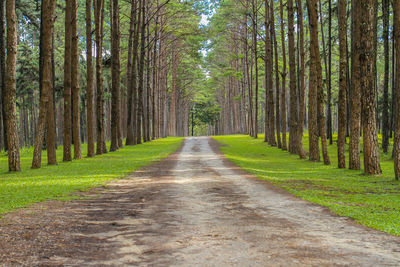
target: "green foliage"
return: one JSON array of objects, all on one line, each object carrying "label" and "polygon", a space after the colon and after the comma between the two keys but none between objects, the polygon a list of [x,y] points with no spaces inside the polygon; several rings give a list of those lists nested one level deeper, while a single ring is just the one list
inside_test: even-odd
[{"label": "green foliage", "polygon": [[[269,181],[276,185],[284,188],[295,195],[307,200],[327,207],[339,215],[351,217],[361,224],[395,235],[400,235],[400,182],[394,180],[393,162],[385,155],[381,155],[381,163],[384,174],[380,176],[368,176],[358,171],[343,169],[337,169],[337,147],[333,145],[329,146],[329,152],[332,162],[332,166],[326,166],[322,164],[299,159],[297,155],[292,155],[275,147],[271,147],[263,142],[263,138],[255,139],[245,136],[237,136],[225,136],[213,137],[219,142],[226,145],[220,148],[226,157],[247,171],[256,175],[262,179]],[[308,144],[308,135],[303,141],[306,148]]]},{"label": "green foliage", "polygon": [[[68,198],[70,194],[79,190],[86,190],[89,188],[99,186],[110,180],[123,177],[142,167],[150,164],[154,161],[165,157],[179,148],[183,138],[165,138],[134,146],[127,146],[115,152],[106,154],[92,158],[84,158],[80,160],[65,163],[62,162],[55,166],[44,166],[40,169],[29,169],[32,159],[32,149],[24,149],[21,153],[21,165],[24,171],[15,173],[0,172],[0,214],[19,208],[25,207],[33,203],[44,201],[50,199]],[[7,171],[7,156],[4,152],[0,158],[0,168]],[[57,149],[57,159],[62,160],[62,149]],[[42,162],[46,162],[46,153],[44,153]],[[82,145],[82,150],[86,151],[86,145]]]},{"label": "green foliage", "polygon": [[17,72],[17,97],[23,96],[27,94],[31,94],[39,88],[39,53],[38,48],[33,48],[26,42],[21,42],[18,47],[18,52],[20,55],[18,59]]}]

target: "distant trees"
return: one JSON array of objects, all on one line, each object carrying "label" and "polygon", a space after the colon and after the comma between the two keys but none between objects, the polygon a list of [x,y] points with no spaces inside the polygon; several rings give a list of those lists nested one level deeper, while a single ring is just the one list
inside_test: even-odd
[{"label": "distant trees", "polygon": [[[85,18],[77,15],[83,5],[77,0],[66,0],[64,6],[55,4],[54,0],[45,0],[41,2],[28,2],[21,4],[14,1],[0,1],[0,75],[2,99],[0,105],[0,147],[8,150],[10,171],[20,170],[19,146],[35,146],[32,167],[41,168],[42,150],[47,149],[48,164],[57,164],[57,144],[63,145],[63,161],[82,158],[81,143],[87,142],[87,157],[107,152],[106,142],[111,141],[110,152],[121,148],[124,137],[128,146],[166,136],[168,125],[173,125],[170,135],[189,135],[189,110],[199,96],[195,91],[200,88],[194,85],[197,80],[205,79],[205,74],[201,69],[202,60],[199,48],[204,40],[204,32],[198,26],[199,13],[204,11],[202,6],[196,7],[173,0],[134,0],[128,3],[114,0],[104,2],[104,0],[85,1]],[[120,15],[120,9],[131,9],[130,16]],[[7,23],[3,22],[5,3],[7,7]],[[7,24],[7,37],[5,39],[3,28]],[[174,88],[174,102],[171,92],[172,83]],[[86,38],[81,38],[82,31],[86,31]],[[85,52],[79,51],[82,46],[87,47]],[[3,46],[7,38],[7,50]],[[174,113],[169,111],[173,103]],[[106,23],[112,27],[108,28],[103,27]],[[85,78],[80,78],[80,73],[84,74]],[[17,47],[17,39],[21,46]]]},{"label": "distant trees", "polygon": [[[217,101],[221,107],[220,123],[215,126],[216,133],[224,134],[241,132],[230,128],[230,123],[236,121],[234,106],[237,102],[247,115],[238,117],[249,125],[245,132],[252,136],[259,129],[263,128],[265,133],[265,141],[274,146],[274,139],[282,149],[287,149],[286,130],[289,126],[289,139],[288,146],[290,153],[298,153],[301,159],[307,157],[312,161],[321,161],[321,155],[325,164],[330,164],[331,160],[328,153],[328,138],[330,144],[335,144],[337,131],[338,168],[346,168],[346,137],[349,136],[349,169],[361,169],[361,155],[363,154],[365,174],[380,174],[378,133],[382,133],[382,148],[385,153],[389,150],[389,138],[392,134],[391,127],[396,125],[397,111],[395,89],[390,95],[389,88],[397,86],[397,75],[390,76],[390,64],[391,12],[389,1],[382,1],[382,17],[378,12],[378,1],[320,1],[316,0],[298,1],[279,1],[279,14],[274,7],[274,0],[249,0],[245,1],[229,0],[220,5],[209,27],[219,33],[212,36],[212,52],[207,55],[209,64],[215,64],[208,71],[220,91],[221,98]],[[215,59],[214,50],[221,54],[240,58],[240,68],[233,68],[228,57]],[[219,44],[233,42],[241,43],[239,53],[232,47],[221,48]],[[240,93],[236,93],[230,77],[239,81],[241,86]],[[308,134],[309,141],[308,148],[303,147],[303,130]],[[261,81],[266,89],[257,93],[257,85]],[[260,94],[265,95],[265,100],[257,105],[256,100]],[[306,18],[302,12],[306,5],[308,25],[304,25]],[[264,49],[257,56],[253,53],[262,45]],[[229,77],[221,81],[215,73]],[[260,17],[264,13],[264,19],[255,20],[255,13]],[[253,128],[258,122],[263,122],[262,127]],[[397,66],[397,61],[393,58],[392,67]],[[285,86],[287,74],[289,78],[289,85]],[[263,116],[263,120],[254,119],[259,115]],[[263,12],[255,12],[254,7],[258,10],[264,8]],[[239,98],[231,98],[232,92]],[[287,97],[286,86],[290,90]],[[276,29],[280,31],[279,35],[275,34]],[[392,106],[388,106],[392,97]],[[265,74],[262,78],[257,73]],[[275,19],[280,20],[275,25]],[[224,21],[229,26],[223,26]],[[232,34],[225,34],[226,30]],[[392,51],[392,58],[396,54]],[[275,127],[276,132],[271,133]]]},{"label": "distant trees", "polygon": [[[107,152],[106,142],[110,141],[110,152],[122,148],[123,138],[126,145],[134,145],[170,135],[184,136],[192,133],[221,134],[245,133],[255,138],[264,130],[266,142],[310,160],[330,164],[327,138],[333,146],[337,142],[338,168],[346,168],[346,141],[348,136],[348,169],[361,169],[361,158],[364,158],[364,171],[369,174],[381,174],[378,134],[382,133],[382,151],[387,154],[390,150],[390,136],[395,135],[393,157],[397,166],[398,85],[396,42],[396,16],[397,2],[368,0],[339,1],[299,0],[259,0],[230,0],[204,5],[191,5],[177,0],[85,1],[85,17],[77,15],[84,5],[82,0],[66,0],[65,6],[55,5],[53,0],[23,3],[2,0],[0,4],[0,84],[2,97],[0,111],[0,147],[8,150],[10,171],[19,170],[19,147],[35,145],[32,168],[40,168],[42,150],[47,149],[48,164],[57,164],[56,149],[58,144],[63,145],[63,161],[82,158],[81,144],[87,142],[87,157]],[[200,14],[205,14],[209,8],[216,9],[206,25],[199,25]],[[308,147],[301,141],[308,135]],[[7,23],[3,22],[5,6]],[[205,112],[210,112],[211,116],[203,116]],[[80,34],[86,32],[85,38]]]}]

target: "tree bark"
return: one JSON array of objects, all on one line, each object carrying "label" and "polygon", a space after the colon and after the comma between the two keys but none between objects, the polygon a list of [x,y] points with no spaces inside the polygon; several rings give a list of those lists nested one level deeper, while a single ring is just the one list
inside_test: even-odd
[{"label": "tree bark", "polygon": [[[158,138],[158,116],[159,108],[157,104],[158,94],[158,75],[157,64],[158,52],[157,48],[158,38],[158,32],[159,20],[158,11],[155,18],[154,40],[152,63],[152,83],[153,91],[152,98],[153,96],[152,115],[152,136],[153,140]],[[158,5],[158,1],[157,4],[157,10],[159,9]]]},{"label": "tree bark", "polygon": [[271,20],[272,28],[271,26],[274,48],[274,52],[275,62],[274,60],[275,68],[275,86],[276,90],[275,95],[275,124],[278,148],[282,148],[282,144],[280,132],[280,102],[279,104],[280,98],[280,90],[279,71],[279,67],[278,48],[276,35],[275,28],[275,19],[273,1],[271,1]]},{"label": "tree bark", "polygon": [[63,135],[64,133],[63,144],[63,161],[71,161],[72,159],[71,149],[72,137],[72,123],[71,118],[72,114],[71,91],[71,11],[71,0],[66,0],[65,17],[65,31],[64,66],[64,128]]},{"label": "tree bark", "polygon": [[338,108],[338,168],[346,168],[345,153],[346,136],[347,114],[347,96],[347,76],[346,72],[347,68],[347,45],[346,40],[347,28],[346,5],[346,0],[338,0],[338,23],[339,51],[339,85]]},{"label": "tree bark", "polygon": [[283,66],[281,74],[282,78],[281,95],[281,102],[280,106],[281,110],[281,116],[282,138],[282,149],[287,151],[286,125],[287,127],[286,112],[286,77],[287,73],[286,64],[286,54],[285,33],[285,28],[283,12],[283,5],[282,0],[280,0],[280,18],[281,38],[282,56]]},{"label": "tree bark", "polygon": [[20,171],[20,161],[19,146],[17,122],[16,97],[16,72],[17,50],[17,19],[15,11],[15,0],[6,0],[7,34],[7,58],[6,81],[6,91],[5,95],[6,109],[6,122],[8,150],[8,159],[9,171]]},{"label": "tree bark", "polygon": [[110,151],[114,151],[118,150],[120,143],[120,132],[121,134],[120,125],[121,125],[120,120],[121,116],[120,111],[120,43],[119,20],[119,9],[118,0],[112,0],[110,14],[112,18],[111,23],[112,27],[111,28],[111,50],[112,80],[112,95],[111,118],[111,142]]},{"label": "tree bark", "polygon": [[298,154],[298,136],[297,132],[298,124],[298,110],[297,99],[296,76],[295,51],[294,32],[294,15],[293,0],[287,0],[288,20],[288,29],[289,63],[289,67],[290,89],[290,105],[289,140],[289,152],[293,154]]},{"label": "tree bark", "polygon": [[51,40],[50,62],[51,82],[51,86],[49,90],[48,97],[48,104],[46,120],[46,139],[47,155],[48,165],[57,165],[56,146],[57,146],[56,141],[56,132],[55,109],[55,99],[54,76],[54,66],[52,62],[53,55],[53,37],[54,27],[53,25]]},{"label": "tree bark", "polygon": [[332,118],[332,0],[328,0],[329,17],[328,24],[328,75],[327,84],[328,82],[327,89],[328,98],[327,109],[327,136],[329,139],[330,145],[334,144],[333,143],[333,139]]},{"label": "tree bark", "polygon": [[71,0],[71,88],[73,101],[72,106],[72,121],[73,125],[72,127],[74,147],[74,159],[79,159],[82,157],[81,154],[80,118],[80,99],[79,90],[80,92],[79,83],[79,56],[78,45],[77,22],[77,11],[78,7],[77,0]]},{"label": "tree bark", "polygon": [[5,0],[0,0],[0,90],[1,100],[0,102],[1,106],[0,113],[1,111],[0,132],[0,148],[7,149],[6,118],[5,105],[6,105],[5,101],[6,97],[6,75],[5,54],[6,56],[5,47],[5,23],[4,18],[5,4]]},{"label": "tree bark", "polygon": [[375,20],[375,5],[374,0],[358,0],[360,5],[360,37],[360,79],[362,107],[363,144],[364,160],[364,171],[368,174],[381,174],[381,170],[379,158],[379,148],[377,136],[376,119],[375,91],[374,88],[375,53],[376,53],[374,45],[374,23],[370,23]]},{"label": "tree bark", "polygon": [[142,129],[144,109],[143,108],[143,100],[144,80],[144,76],[145,54],[145,28],[146,24],[145,19],[145,0],[140,1],[141,18],[142,20],[140,26],[140,51],[139,68],[138,91],[138,95],[137,118],[137,126],[136,130],[137,136],[136,136],[138,144],[142,143]]},{"label": "tree bark", "polygon": [[[395,57],[396,62],[400,62],[400,0],[393,0],[393,10],[394,14],[393,18],[394,22],[394,40],[395,48],[394,46],[395,51],[396,59]],[[396,124],[396,128],[394,136],[394,140],[393,155],[395,176],[396,180],[399,180],[400,174],[400,116],[398,113],[396,117],[397,121]],[[396,97],[397,106],[400,107],[400,102],[399,83],[396,83],[395,91],[397,92]],[[397,78],[400,76],[400,64],[396,64],[396,68],[395,70]]]},{"label": "tree bark", "polygon": [[303,148],[303,141],[302,143],[303,135],[303,125],[305,114],[305,60],[304,37],[303,11],[302,0],[297,0],[298,20],[297,18],[299,41],[300,67],[298,75],[299,77],[299,87],[300,85],[299,92],[300,92],[299,99],[299,110],[298,131],[297,129],[298,137],[298,142],[297,147],[298,153],[300,158],[304,159],[306,158],[306,154]]},{"label": "tree bark", "polygon": [[389,97],[388,93],[389,89],[389,65],[390,61],[389,56],[389,0],[382,0],[383,20],[383,35],[382,37],[384,41],[384,76],[383,95],[382,118],[383,121],[382,126],[382,148],[384,153],[388,153],[389,139]]},{"label": "tree bark", "polygon": [[[41,166],[42,152],[44,136],[45,132],[46,120],[48,121],[48,116],[54,111],[48,107],[50,107],[49,103],[52,98],[52,91],[53,87],[52,78],[52,66],[51,62],[52,48],[52,40],[54,25],[54,18],[55,0],[43,0],[42,5],[42,22],[43,30],[41,31],[42,57],[43,63],[42,68],[41,90],[42,88],[40,99],[40,107],[34,151],[33,155],[32,168],[40,168]],[[53,141],[50,145],[51,145],[55,151],[55,145]],[[49,161],[53,163],[54,158],[49,158]],[[51,131],[47,128],[47,132]],[[54,156],[56,155],[50,155],[50,157]]]},{"label": "tree bark", "polygon": [[360,64],[359,60],[360,56],[360,1],[358,0],[353,0],[352,5],[352,20],[353,26],[352,43],[352,63],[351,86],[351,106],[350,129],[349,156],[349,169],[353,169],[357,170],[361,168],[360,155],[360,151],[361,109],[361,105],[360,72]]},{"label": "tree bark", "polygon": [[147,8],[146,6],[147,14],[147,18],[146,29],[147,33],[146,40],[147,53],[146,58],[146,111],[145,115],[146,121],[145,127],[146,131],[145,137],[145,141],[151,141],[150,136],[150,126],[151,104],[151,100],[152,90],[150,80],[151,75],[150,64],[151,60],[152,44],[150,41],[150,16],[151,18],[150,9],[150,5],[148,1],[147,3]]},{"label": "tree bark", "polygon": [[172,63],[171,84],[171,94],[169,116],[169,131],[168,135],[171,136],[176,136],[176,98],[178,69],[178,64],[179,58],[177,50],[177,44],[172,44],[172,53],[171,51]]},{"label": "tree bark", "polygon": [[[330,163],[327,147],[326,122],[324,112],[324,97],[322,79],[322,70],[320,54],[318,42],[318,27],[314,27],[312,30],[310,26],[310,34],[311,38],[310,46],[314,46],[315,60],[316,81],[317,93],[318,97],[317,102],[317,110],[320,136],[321,138],[321,144],[323,159],[325,165],[329,165]],[[310,20],[314,20],[316,26],[318,21],[317,4],[316,0],[314,5],[310,12],[311,16]],[[310,5],[309,8],[313,6]]]},{"label": "tree bark", "polygon": [[272,146],[276,146],[275,131],[274,110],[273,87],[273,64],[271,40],[272,40],[272,30],[271,28],[275,26],[271,24],[271,18],[272,14],[270,14],[271,8],[269,4],[269,0],[265,0],[265,27],[266,31],[265,36],[265,56],[264,54],[265,62],[265,83],[266,87],[265,89],[266,93],[266,97],[265,102],[267,104],[265,110],[265,125],[269,127],[265,127],[265,140]]},{"label": "tree bark", "polygon": [[258,25],[256,1],[253,0],[252,3],[253,14],[252,19],[252,32],[253,44],[252,44],[254,56],[255,76],[255,92],[254,113],[254,128],[253,137],[256,138],[258,137],[258,89],[259,85],[258,80],[258,59],[257,38],[257,23]]},{"label": "tree bark", "polygon": [[87,156],[92,158],[95,154],[94,128],[94,73],[93,66],[92,31],[91,8],[91,0],[86,0],[86,34],[87,72],[86,80],[87,82],[86,94],[87,108]]},{"label": "tree bark", "polygon": [[129,33],[128,50],[127,73],[127,87],[128,95],[127,110],[128,114],[127,121],[127,132],[126,145],[134,145],[136,142],[135,133],[135,129],[134,125],[136,121],[136,116],[134,116],[134,111],[136,104],[136,98],[134,94],[136,94],[136,63],[138,42],[137,38],[138,34],[137,15],[137,1],[133,0],[131,4],[130,27]]},{"label": "tree bark", "polygon": [[95,6],[95,23],[96,27],[95,31],[96,39],[96,75],[97,97],[96,101],[97,137],[97,143],[96,154],[102,154],[108,150],[105,146],[105,122],[104,97],[103,78],[102,74],[103,70],[102,59],[102,46],[103,32],[104,10],[104,0],[94,0]]},{"label": "tree bark", "polygon": [[318,97],[317,80],[316,57],[315,46],[318,46],[318,21],[316,11],[316,0],[307,0],[308,14],[309,18],[310,36],[310,48],[309,81],[309,89],[308,96],[309,100],[308,117],[309,141],[309,161],[320,161],[320,154],[318,140],[319,136],[318,125],[318,118],[317,114],[318,110]]}]

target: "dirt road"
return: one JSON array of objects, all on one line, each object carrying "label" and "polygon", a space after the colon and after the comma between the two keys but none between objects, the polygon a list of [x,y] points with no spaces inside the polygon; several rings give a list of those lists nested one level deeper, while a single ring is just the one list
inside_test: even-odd
[{"label": "dirt road", "polygon": [[215,142],[207,138],[187,138],[182,149],[166,159],[130,177],[89,193],[90,199],[62,202],[52,201],[9,214],[2,221],[0,227],[0,264],[8,265],[77,266],[300,266],[400,266],[400,238],[395,237],[357,225],[349,219],[333,215],[324,208],[301,200],[252,177],[239,170],[219,153]]}]

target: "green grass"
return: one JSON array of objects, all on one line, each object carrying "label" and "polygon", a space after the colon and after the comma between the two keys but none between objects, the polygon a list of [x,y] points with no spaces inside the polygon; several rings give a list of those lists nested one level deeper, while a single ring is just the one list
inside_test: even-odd
[{"label": "green grass", "polygon": [[[350,217],[362,224],[394,235],[400,235],[400,182],[394,180],[393,163],[390,159],[390,155],[381,155],[381,164],[384,175],[378,176],[363,175],[362,171],[357,171],[337,168],[337,149],[335,145],[329,146],[329,154],[332,162],[329,167],[322,164],[299,159],[297,155],[292,155],[275,147],[271,147],[263,142],[264,138],[255,139],[241,135],[235,136],[220,136],[214,137],[217,141],[225,145],[220,148],[227,158],[245,170],[256,175],[262,179],[267,180],[278,186],[286,189],[293,194],[307,200],[327,207],[338,215]],[[308,136],[304,137],[304,147],[308,150]]]},{"label": "green grass", "polygon": [[[18,208],[25,207],[33,203],[44,201],[50,199],[61,199],[70,198],[71,193],[99,186],[110,180],[123,177],[144,166],[149,164],[154,161],[165,157],[179,148],[183,138],[166,138],[139,145],[133,146],[126,146],[118,151],[91,158],[85,158],[66,163],[62,162],[62,146],[57,151],[57,158],[60,163],[55,166],[47,166],[47,157],[45,152],[43,156],[43,168],[34,170],[30,169],[33,151],[32,149],[23,149],[21,152],[21,163],[22,171],[15,173],[8,173],[7,156],[4,152],[0,156],[0,193],[0,215]],[[84,144],[81,151],[86,152],[86,147]]]}]

